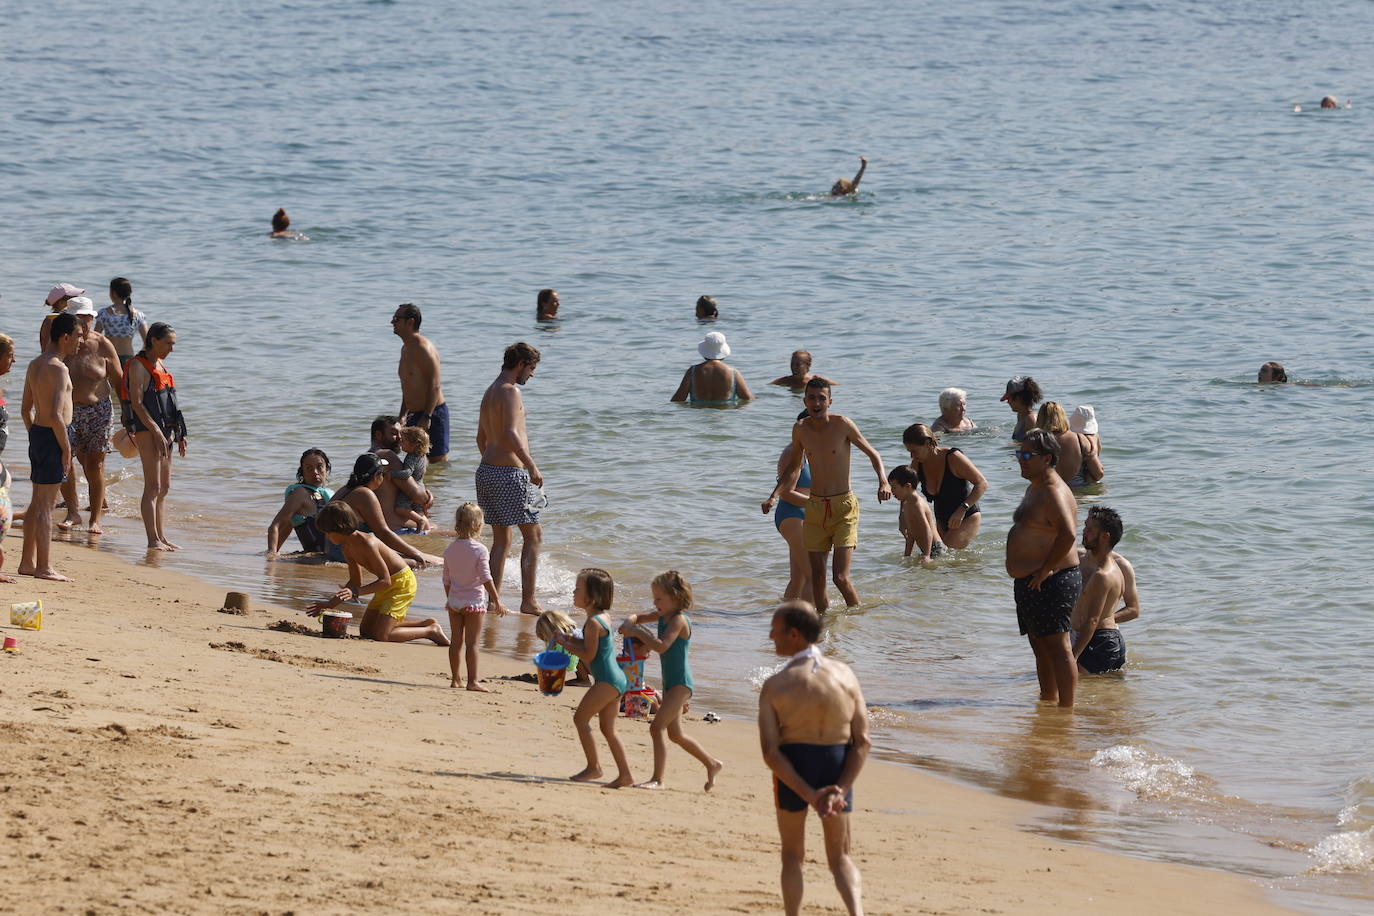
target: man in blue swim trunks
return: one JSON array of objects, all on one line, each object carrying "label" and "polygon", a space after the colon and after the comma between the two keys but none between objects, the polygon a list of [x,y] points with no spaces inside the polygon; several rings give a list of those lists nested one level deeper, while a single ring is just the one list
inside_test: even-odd
[{"label": "man in blue swim trunks", "polygon": [[775,775],[775,804],[782,845],[781,885],[786,914],[800,913],[804,888],[805,824],[808,808],[814,808],[821,818],[828,862],[837,888],[850,914],[862,913],[860,874],[851,856],[849,812],[852,808],[852,787],[870,751],[867,709],[857,678],[846,664],[823,656],[815,644],[822,634],[822,620],[810,602],[792,601],[780,605],[773,616],[769,634],[778,655],[791,658],[784,668],[763,683],[759,704],[759,727],[764,760]]},{"label": "man in blue swim trunks", "polygon": [[21,415],[29,434],[29,454],[34,494],[25,518],[21,563],[18,568],[19,574],[57,581],[72,581],[52,568],[49,555],[52,525],[52,513],[61,485],[71,471],[72,449],[67,430],[73,415],[72,382],[65,360],[75,355],[80,342],[75,315],[61,313],[53,317],[48,327],[48,338],[42,353],[28,365],[23,393]]},{"label": "man in blue swim trunks", "polygon": [[441,387],[439,354],[431,341],[419,333],[422,317],[419,307],[406,302],[398,307],[391,320],[393,332],[403,340],[398,369],[402,393],[401,407],[398,413],[406,426],[417,426],[426,430],[430,438],[429,462],[447,461],[449,447],[449,413]]}]

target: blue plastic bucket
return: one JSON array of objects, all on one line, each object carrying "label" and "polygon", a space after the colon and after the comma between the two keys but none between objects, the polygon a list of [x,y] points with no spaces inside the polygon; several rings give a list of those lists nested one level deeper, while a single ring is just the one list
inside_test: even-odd
[{"label": "blue plastic bucket", "polygon": [[545,650],[533,657],[537,670],[539,689],[544,696],[557,696],[562,692],[567,668],[571,660],[571,656],[564,652],[555,650]]}]

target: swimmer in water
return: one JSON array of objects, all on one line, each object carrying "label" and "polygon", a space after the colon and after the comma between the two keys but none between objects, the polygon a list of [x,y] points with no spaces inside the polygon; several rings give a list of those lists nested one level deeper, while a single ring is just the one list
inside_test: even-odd
[{"label": "swimmer in water", "polygon": [[695,304],[695,316],[698,321],[711,321],[719,318],[718,301],[713,297],[704,295],[699,297]]},{"label": "swimmer in water", "polygon": [[1337,98],[1328,94],[1322,98],[1320,102],[1320,109],[1335,109],[1339,108],[1339,102]]},{"label": "swimmer in water", "polygon": [[1268,383],[1288,383],[1285,367],[1281,364],[1274,361],[1269,361],[1262,365],[1258,371],[1257,382],[1261,384]]},{"label": "swimmer in water", "polygon": [[284,208],[279,208],[272,217],[272,231],[269,235],[270,238],[306,241],[307,237],[300,233],[289,231],[290,219]]},{"label": "swimmer in water", "polygon": [[866,169],[868,162],[866,157],[860,156],[860,168],[852,180],[843,178],[838,179],[832,187],[830,193],[833,198],[855,194]]}]

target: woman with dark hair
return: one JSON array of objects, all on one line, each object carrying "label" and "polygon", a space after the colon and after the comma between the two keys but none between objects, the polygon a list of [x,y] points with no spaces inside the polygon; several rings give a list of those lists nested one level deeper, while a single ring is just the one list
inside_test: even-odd
[{"label": "woman with dark hair", "polygon": [[276,558],[279,548],[294,530],[304,550],[311,553],[322,553],[325,549],[326,540],[316,526],[315,519],[319,509],[331,499],[334,491],[324,486],[332,467],[325,451],[313,447],[302,454],[296,475],[297,482],[286,487],[283,505],[270,523],[267,532],[267,558]]},{"label": "woman with dark hair", "polygon": [[111,280],[109,286],[110,305],[103,308],[98,312],[95,321],[95,329],[113,342],[122,366],[132,357],[135,351],[134,339],[138,338],[140,346],[144,343],[148,330],[146,316],[132,306],[132,284],[127,278],[117,277]]},{"label": "woman with dark hair", "polygon": [[[442,558],[424,553],[406,542],[387,526],[381,504],[376,494],[384,482],[389,461],[373,453],[364,453],[356,459],[352,474],[347,483],[334,494],[330,502],[346,502],[361,518],[359,530],[374,534],[380,541],[416,566],[442,565]],[[336,562],[344,562],[343,553],[335,543],[327,542],[325,546],[325,557]]]},{"label": "woman with dark hair", "polygon": [[1022,440],[1030,429],[1036,428],[1036,418],[1032,411],[1035,405],[1043,399],[1043,395],[1037,382],[1031,377],[1016,376],[1008,381],[1004,394],[999,400],[1006,402],[1017,416],[1017,422],[1012,433],[1012,439],[1018,442]]},{"label": "woman with dark hair", "polygon": [[176,330],[162,321],[149,327],[144,347],[125,364],[121,397],[128,401],[131,409],[127,430],[133,437],[142,461],[144,476],[144,489],[140,507],[150,549],[172,551],[180,549],[166,538],[164,529],[165,499],[170,487],[173,442],[177,444],[180,457],[187,453],[187,431],[177,400],[173,377],[162,361],[173,352],[176,341]]},{"label": "woman with dark hair", "polygon": [[937,435],[925,424],[913,424],[903,432],[903,443],[912,458],[910,466],[915,472],[922,492],[931,503],[940,540],[950,549],[964,549],[980,531],[980,510],[977,503],[988,487],[986,479],[967,456],[959,448],[939,446]]},{"label": "woman with dark hair", "polygon": [[[804,459],[797,472],[783,476],[791,463],[792,449],[796,447],[789,442],[778,458],[776,483],[768,498],[761,505],[763,514],[772,513],[775,527],[788,545],[789,553],[789,582],[783,594],[783,601],[799,600],[812,601],[811,565],[802,534],[805,506],[810,494],[811,479],[808,464]],[[810,414],[805,409],[798,417],[798,422]]]}]

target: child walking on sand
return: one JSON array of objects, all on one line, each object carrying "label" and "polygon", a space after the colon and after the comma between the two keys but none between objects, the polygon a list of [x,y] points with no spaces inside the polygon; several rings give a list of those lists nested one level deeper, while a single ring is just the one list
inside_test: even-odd
[{"label": "child walking on sand", "polygon": [[478,639],[484,615],[488,609],[503,616],[510,612],[501,602],[490,573],[488,549],[476,539],[485,521],[481,508],[472,503],[463,503],[455,513],[455,539],[445,551],[443,578],[452,641],[448,652],[451,671],[451,688],[460,687],[459,667],[461,659],[465,653],[468,676],[467,690],[490,692],[478,679]]},{"label": "child walking on sand", "polygon": [[616,662],[612,629],[606,612],[611,608],[614,594],[613,580],[607,571],[596,568],[581,569],[576,581],[573,603],[587,614],[581,641],[563,633],[553,637],[558,644],[589,664],[596,682],[586,693],[574,712],[573,722],[587,760],[587,767],[570,778],[574,781],[585,782],[603,777],[590,725],[592,717],[599,717],[601,730],[618,769],[617,779],[605,784],[609,788],[629,787],[633,782],[624,748],[614,730],[620,699],[628,686],[624,675]]},{"label": "child walking on sand", "polygon": [[[653,778],[637,787],[656,789],[663,787],[667,756],[665,735],[697,759],[706,767],[707,777],[704,790],[710,792],[723,763],[709,755],[696,740],[684,734],[681,727],[682,711],[693,695],[694,687],[687,656],[693,629],[685,611],[693,606],[692,588],[675,569],[656,576],[650,585],[655,609],[652,613],[631,615],[619,630],[623,635],[639,640],[661,655],[663,679],[663,696],[650,727],[654,756]],[[652,621],[657,621],[656,633],[642,625]]]}]

